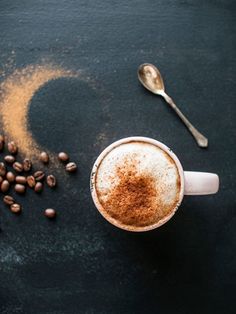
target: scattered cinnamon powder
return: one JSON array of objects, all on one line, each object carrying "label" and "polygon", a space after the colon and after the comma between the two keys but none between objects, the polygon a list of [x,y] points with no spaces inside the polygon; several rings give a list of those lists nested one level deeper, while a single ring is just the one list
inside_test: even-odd
[{"label": "scattered cinnamon powder", "polygon": [[45,84],[49,81],[64,77],[75,77],[76,75],[67,70],[50,65],[44,64],[46,65],[30,65],[14,72],[3,81],[0,85],[0,117],[4,132],[9,139],[15,141],[20,148],[22,153],[33,159],[42,149],[35,141],[28,125],[28,112],[31,101],[36,92]]},{"label": "scattered cinnamon powder", "polygon": [[136,167],[134,159],[130,165],[125,164],[124,167],[117,167],[116,175],[118,176],[119,182],[108,195],[109,196],[105,199],[101,197],[102,192],[97,191],[100,202],[103,207],[111,217],[123,224],[136,227],[147,226],[156,223],[167,215],[177,206],[178,198],[172,203],[168,205],[163,203],[161,196],[162,192],[162,187],[156,185],[156,181],[153,176],[146,174],[137,174]]}]

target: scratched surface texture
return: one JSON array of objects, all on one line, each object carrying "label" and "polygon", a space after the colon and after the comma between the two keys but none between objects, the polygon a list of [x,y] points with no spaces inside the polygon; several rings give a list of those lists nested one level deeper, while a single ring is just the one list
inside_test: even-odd
[{"label": "scratched surface texture", "polygon": [[[149,0],[143,1],[54,0],[46,1],[21,0],[0,0],[0,67],[7,73],[30,64],[50,62],[68,69],[83,73],[83,80],[76,78],[59,79],[48,83],[35,94],[31,101],[29,116],[30,129],[37,142],[55,152],[65,149],[79,165],[79,173],[70,177],[60,170],[58,176],[59,185],[55,191],[46,191],[39,197],[29,192],[19,200],[25,208],[19,218],[11,214],[3,204],[0,209],[0,313],[13,314],[141,313],[179,314],[194,313],[235,313],[236,265],[235,255],[236,247],[236,188],[235,184],[236,158],[235,140],[236,132],[235,79],[235,13],[236,6],[234,1],[191,1]],[[184,169],[217,172],[221,179],[221,189],[218,195],[201,197],[187,197],[173,219],[166,225],[152,232],[136,234],[121,231],[110,225],[98,214],[91,200],[89,189],[89,174],[95,158],[109,143],[120,138],[134,135],[149,136],[164,142],[174,150],[182,162]],[[210,145],[207,150],[199,149],[188,132],[162,99],[145,91],[137,81],[136,68],[143,62],[152,62],[160,68],[166,83],[166,89],[183,111],[200,130],[208,136]],[[42,214],[44,207],[55,207],[59,213],[56,221],[48,221]]]}]

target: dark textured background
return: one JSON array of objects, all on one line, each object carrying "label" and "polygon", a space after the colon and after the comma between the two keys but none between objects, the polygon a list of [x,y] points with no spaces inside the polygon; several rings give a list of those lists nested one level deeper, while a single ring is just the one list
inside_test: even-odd
[{"label": "dark textured background", "polygon": [[[0,239],[0,312],[5,314],[24,313],[68,314],[85,313],[235,313],[236,224],[235,179],[236,166],[235,141],[236,130],[235,81],[235,4],[231,1],[179,1],[157,0],[136,1],[56,0],[45,1],[21,0],[0,0],[0,55],[1,69],[10,64],[13,69],[40,63],[43,58],[73,70],[84,70],[86,80],[72,79],[61,79],[49,83],[38,92],[32,100],[30,111],[30,126],[35,137],[41,144],[54,151],[65,149],[79,165],[80,172],[70,179],[62,173],[59,177],[58,190],[38,196],[29,193],[27,199],[21,198],[25,209],[20,217],[13,216],[2,204],[0,211],[1,226]],[[122,231],[110,225],[98,214],[91,200],[89,189],[89,173],[96,156],[111,142],[120,138],[133,135],[140,135],[152,137],[164,142],[176,152],[186,170],[197,170],[217,172],[221,179],[221,189],[217,195],[201,197],[186,197],[175,217],[166,225],[152,232],[135,234]],[[190,135],[178,119],[165,104],[163,100],[145,91],[137,81],[136,68],[143,62],[151,62],[159,67],[165,79],[167,90],[190,120],[209,138],[210,145],[208,150],[199,149]],[[41,214],[44,207],[54,206],[59,211],[56,222],[47,221]]]}]

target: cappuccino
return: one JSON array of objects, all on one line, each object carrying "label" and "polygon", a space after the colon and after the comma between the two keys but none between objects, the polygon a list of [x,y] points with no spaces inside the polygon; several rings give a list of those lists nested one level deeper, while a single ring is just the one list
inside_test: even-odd
[{"label": "cappuccino", "polygon": [[107,216],[114,220],[119,224],[130,228],[150,226],[157,223],[175,211],[181,200],[181,180],[179,172],[175,162],[169,154],[156,145],[143,141],[133,141],[123,143],[115,147],[105,155],[99,164],[96,172],[95,183],[96,194],[99,202]]}]

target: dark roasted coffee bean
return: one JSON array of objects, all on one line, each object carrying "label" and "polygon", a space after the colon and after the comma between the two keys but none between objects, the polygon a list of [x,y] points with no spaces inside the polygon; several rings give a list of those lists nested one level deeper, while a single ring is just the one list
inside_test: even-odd
[{"label": "dark roasted coffee bean", "polygon": [[15,203],[15,201],[13,197],[9,195],[5,195],[7,196],[4,196],[3,200],[5,204],[9,205],[13,205],[11,204]]},{"label": "dark roasted coffee bean", "polygon": [[18,148],[14,141],[12,141],[7,144],[8,148],[8,151],[12,154],[16,154],[18,152]]},{"label": "dark roasted coffee bean", "polygon": [[55,187],[56,185],[56,179],[54,175],[48,175],[46,181],[49,187]]},{"label": "dark roasted coffee bean", "polygon": [[10,184],[7,180],[4,180],[1,185],[1,190],[4,194],[5,193],[9,190]]},{"label": "dark roasted coffee bean", "polygon": [[3,181],[4,180],[2,176],[0,176],[0,186]]},{"label": "dark roasted coffee bean", "polygon": [[46,209],[44,213],[47,218],[54,218],[56,215],[56,211],[53,209],[50,208]]},{"label": "dark roasted coffee bean", "polygon": [[15,181],[15,174],[12,172],[7,172],[6,175],[6,179],[11,183]]},{"label": "dark roasted coffee bean", "polygon": [[64,152],[60,152],[58,155],[59,160],[65,162],[66,162],[70,159],[69,158],[68,154]]},{"label": "dark roasted coffee bean", "polygon": [[73,162],[71,162],[67,164],[66,167],[66,171],[71,172],[75,172],[77,169],[77,165]]},{"label": "dark roasted coffee bean", "polygon": [[27,181],[26,177],[22,176],[16,176],[15,179],[16,183],[22,184],[26,184],[27,182]]},{"label": "dark roasted coffee bean", "polygon": [[30,159],[26,158],[25,160],[24,158],[23,164],[23,168],[25,172],[26,172],[30,171],[32,167],[32,163]]},{"label": "dark roasted coffee bean", "polygon": [[44,179],[45,175],[43,171],[37,171],[34,173],[34,177],[36,181],[40,181]]},{"label": "dark roasted coffee bean", "polygon": [[0,162],[0,176],[5,176],[6,172],[6,167],[4,163],[2,162]]},{"label": "dark roasted coffee bean", "polygon": [[40,193],[41,192],[43,188],[43,184],[41,182],[37,182],[34,188],[35,192]]},{"label": "dark roasted coffee bean", "polygon": [[49,156],[47,152],[41,152],[40,156],[40,160],[44,163],[47,164],[49,161]]},{"label": "dark roasted coffee bean", "polygon": [[21,172],[23,171],[23,166],[19,161],[18,163],[17,161],[13,163],[13,167],[15,171],[20,173]]},{"label": "dark roasted coffee bean", "polygon": [[27,183],[30,188],[34,188],[36,183],[34,176],[30,175],[32,176],[28,176],[27,179]]},{"label": "dark roasted coffee bean", "polygon": [[15,187],[15,191],[20,194],[21,194],[25,193],[26,187],[25,189],[25,185],[21,184],[16,184]]},{"label": "dark roasted coffee bean", "polygon": [[2,151],[4,147],[4,142],[0,141],[0,151]]},{"label": "dark roasted coffee bean", "polygon": [[12,164],[15,162],[15,157],[11,155],[6,155],[4,158],[4,159],[7,163]]},{"label": "dark roasted coffee bean", "polygon": [[4,147],[4,144],[5,140],[3,135],[0,135],[0,151],[2,151]]},{"label": "dark roasted coffee bean", "polygon": [[19,213],[21,210],[21,206],[18,204],[15,203],[11,205],[10,208],[13,213]]}]

